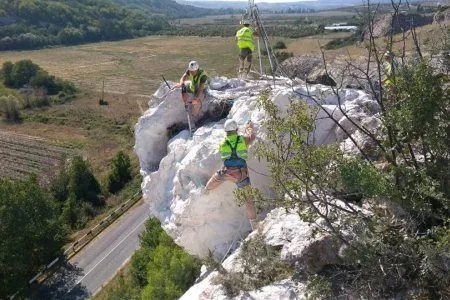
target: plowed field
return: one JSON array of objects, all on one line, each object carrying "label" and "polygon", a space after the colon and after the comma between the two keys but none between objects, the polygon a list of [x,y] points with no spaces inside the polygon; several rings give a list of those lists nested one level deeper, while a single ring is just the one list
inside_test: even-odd
[{"label": "plowed field", "polygon": [[11,132],[0,130],[0,177],[5,177],[17,179],[24,179],[32,175],[36,175],[41,183],[48,184],[53,176],[58,173],[60,167],[66,158],[72,154],[72,150],[54,145],[44,139],[36,137],[13,133]]}]

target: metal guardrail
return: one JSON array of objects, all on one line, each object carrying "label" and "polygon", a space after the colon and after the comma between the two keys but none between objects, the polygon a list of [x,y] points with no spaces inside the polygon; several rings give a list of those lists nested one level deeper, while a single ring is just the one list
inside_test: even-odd
[{"label": "metal guardrail", "polygon": [[16,293],[9,297],[10,300],[14,299],[19,294],[25,289],[29,287],[36,282],[42,282],[46,280],[53,272],[52,270],[58,262],[70,259],[87,245],[97,236],[117,219],[125,212],[141,199],[142,190],[140,190],[129,199],[123,203],[117,208],[102,220],[96,225],[90,229],[87,233],[77,240],[65,250],[61,256],[56,258],[42,269],[41,271],[28,281],[28,284],[20,289]]},{"label": "metal guardrail", "polygon": [[129,199],[123,203],[116,209],[92,228],[84,235],[76,241],[70,246],[65,250],[63,254],[69,259],[83,248],[107,227],[121,215],[137,202],[141,198],[137,196],[139,196],[143,193],[140,191],[135,194]]}]

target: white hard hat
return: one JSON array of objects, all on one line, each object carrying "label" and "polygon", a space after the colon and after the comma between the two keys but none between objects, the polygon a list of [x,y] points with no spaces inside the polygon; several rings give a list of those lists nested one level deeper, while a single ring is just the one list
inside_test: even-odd
[{"label": "white hard hat", "polygon": [[396,55],[394,53],[388,50],[388,52],[387,50],[384,54],[385,57],[393,57]]},{"label": "white hard hat", "polygon": [[250,20],[246,19],[243,19],[241,22],[242,25],[250,25],[251,24]]},{"label": "white hard hat", "polygon": [[232,119],[228,119],[225,123],[224,125],[224,129],[226,132],[231,131],[236,131],[238,127],[236,121]]},{"label": "white hard hat", "polygon": [[188,66],[188,70],[191,71],[197,71],[199,69],[199,65],[197,61],[191,61]]}]

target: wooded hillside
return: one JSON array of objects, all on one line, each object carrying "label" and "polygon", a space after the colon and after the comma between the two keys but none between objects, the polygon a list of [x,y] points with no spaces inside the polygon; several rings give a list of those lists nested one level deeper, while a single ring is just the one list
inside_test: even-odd
[{"label": "wooded hillside", "polygon": [[66,45],[107,40],[115,40],[142,36],[157,32],[168,27],[168,23],[165,17],[156,15],[145,15],[123,8],[109,0],[0,0],[0,50],[31,49],[51,45],[65,44]]}]

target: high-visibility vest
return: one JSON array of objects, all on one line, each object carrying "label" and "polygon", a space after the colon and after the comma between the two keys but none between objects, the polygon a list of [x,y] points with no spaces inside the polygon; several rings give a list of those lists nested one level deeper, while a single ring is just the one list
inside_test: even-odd
[{"label": "high-visibility vest", "polygon": [[254,51],[255,45],[254,47],[253,32],[249,27],[244,27],[239,30],[238,30],[236,34],[237,40],[237,46],[241,49],[248,48],[252,51]]},{"label": "high-visibility vest", "polygon": [[[195,93],[196,89],[200,86],[200,82],[203,77],[206,76],[207,76],[207,74],[204,70],[200,69],[199,69],[196,74],[195,76],[190,73],[192,72],[189,72],[189,78],[190,82],[189,89],[191,93]],[[206,83],[208,82],[208,78],[206,82]]]},{"label": "high-visibility vest", "polygon": [[247,146],[245,142],[245,137],[237,135],[226,136],[228,137],[221,143],[219,150],[222,159],[225,167],[247,167],[246,161],[247,157]]},{"label": "high-visibility vest", "polygon": [[390,62],[385,62],[384,66],[386,77],[386,78],[384,82],[387,86],[391,85],[394,83],[394,79],[397,67],[398,67],[396,62],[394,61]]}]

